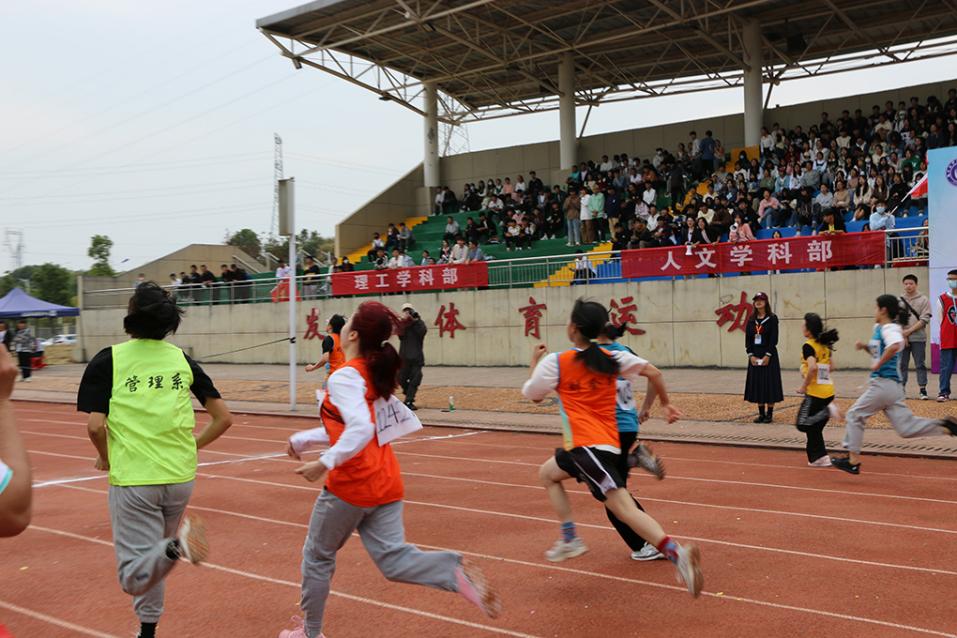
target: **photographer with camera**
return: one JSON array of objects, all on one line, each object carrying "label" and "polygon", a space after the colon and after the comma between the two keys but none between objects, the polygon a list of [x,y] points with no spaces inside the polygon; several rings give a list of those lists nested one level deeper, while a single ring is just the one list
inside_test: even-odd
[{"label": "photographer with camera", "polygon": [[422,379],[422,369],[424,365],[424,340],[428,329],[423,320],[410,303],[404,303],[401,311],[413,319],[399,335],[400,343],[400,356],[402,363],[399,375],[399,382],[405,397],[405,405],[412,410],[417,410],[414,400]]}]

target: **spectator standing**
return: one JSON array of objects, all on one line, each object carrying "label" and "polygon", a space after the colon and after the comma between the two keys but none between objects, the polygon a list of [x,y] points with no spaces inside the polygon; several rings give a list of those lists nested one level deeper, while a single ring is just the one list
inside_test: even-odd
[{"label": "spectator standing", "polygon": [[580,191],[580,217],[582,224],[582,243],[587,245],[594,243],[594,219],[590,204],[591,195],[584,186]]},{"label": "spectator standing", "polygon": [[948,272],[946,281],[947,289],[937,300],[937,312],[941,322],[940,327],[940,366],[938,403],[950,400],[951,390],[951,378],[957,359],[957,270],[952,270]]},{"label": "spectator standing", "polygon": [[904,346],[901,352],[901,377],[906,397],[906,386],[908,378],[908,370],[911,357],[913,357],[919,386],[919,398],[927,401],[928,395],[926,390],[927,382],[927,371],[925,363],[926,351],[926,327],[931,323],[931,307],[928,298],[921,294],[918,289],[918,278],[912,274],[908,274],[902,279],[904,293],[900,298],[901,309],[899,321],[903,327]]},{"label": "spectator standing", "polygon": [[233,303],[233,275],[226,264],[221,264],[220,284],[221,288],[220,300],[230,303]]},{"label": "spectator standing", "polygon": [[414,411],[418,409],[415,403],[415,398],[422,379],[422,371],[425,363],[424,352],[424,341],[428,328],[418,313],[411,304],[405,303],[402,307],[402,312],[409,317],[410,322],[406,324],[399,335],[400,343],[400,356],[402,363],[399,373],[399,382],[405,398],[405,406]]},{"label": "spectator standing", "polygon": [[32,330],[24,319],[17,320],[17,330],[12,342],[13,350],[17,353],[19,368],[20,366],[22,381],[27,382],[31,381],[32,369],[32,359],[37,347],[37,341]]},{"label": "spectator standing", "polygon": [[606,220],[605,213],[605,194],[597,183],[593,188],[593,190],[589,197],[588,205],[593,219],[593,223],[595,238],[603,242],[606,234],[605,229]]},{"label": "spectator standing", "polygon": [[582,237],[581,234],[581,221],[580,216],[581,202],[579,193],[576,191],[571,191],[569,195],[565,200],[564,205],[567,233],[567,246],[580,246]]},{"label": "spectator standing", "polygon": [[321,272],[313,257],[307,256],[304,261],[303,284],[304,299],[315,299],[317,296],[318,287],[321,280]]},{"label": "spectator standing", "polygon": [[753,422],[758,423],[771,423],[773,419],[773,405],[783,401],[783,387],[777,349],[778,337],[778,318],[770,311],[768,294],[760,292],[753,297],[754,311],[746,326],[746,350],[749,360],[744,398],[746,402],[759,404],[759,415]]}]

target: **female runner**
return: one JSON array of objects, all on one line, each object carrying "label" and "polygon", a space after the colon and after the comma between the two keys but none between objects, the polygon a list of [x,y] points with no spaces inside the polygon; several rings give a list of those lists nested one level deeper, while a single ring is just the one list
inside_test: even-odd
[{"label": "female runner", "polygon": [[675,422],[682,413],[670,403],[661,372],[646,361],[626,351],[607,352],[594,342],[609,320],[607,310],[598,303],[578,300],[573,309],[566,333],[574,348],[560,353],[548,354],[544,343],[537,346],[532,358],[532,375],[523,387],[524,397],[536,402],[543,400],[549,392],[556,391],[560,400],[563,419],[564,448],[559,450],[540,468],[540,476],[562,525],[562,536],[546,554],[547,559],[555,562],[583,554],[587,549],[576,533],[569,500],[561,482],[574,478],[586,484],[596,499],[637,534],[652,544],[676,566],[679,579],[696,598],[703,587],[699,549],[693,545],[682,546],[668,536],[656,521],[638,508],[627,490],[618,465],[621,450],[615,415],[618,376],[633,380],[643,375],[649,380],[643,414],[659,396],[669,422]]},{"label": "female runner", "polygon": [[[281,632],[279,638],[314,638],[322,636],[324,612],[336,563],[336,554],[356,530],[368,553],[386,578],[393,581],[418,584],[459,593],[494,619],[500,612],[500,600],[479,569],[454,552],[424,552],[405,542],[402,514],[403,485],[399,465],[391,446],[377,443],[374,402],[380,398],[388,400],[396,389],[400,360],[398,353],[388,340],[401,326],[401,319],[381,303],[370,301],[362,303],[341,330],[341,343],[347,362],[329,378],[328,393],[320,411],[332,446],[318,459],[304,464],[295,471],[310,481],[326,484],[315,504],[303,551],[301,607],[304,613],[303,624],[295,629]],[[294,442],[290,441],[289,454],[298,458]]]}]

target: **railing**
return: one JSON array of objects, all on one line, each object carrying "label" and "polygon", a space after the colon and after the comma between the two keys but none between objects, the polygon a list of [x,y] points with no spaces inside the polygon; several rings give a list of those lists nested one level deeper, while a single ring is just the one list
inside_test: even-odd
[{"label": "railing", "polygon": [[[494,289],[545,286],[585,285],[631,281],[621,277],[621,253],[614,251],[586,253],[591,267],[575,269],[575,260],[580,255],[571,254],[489,261],[489,287]],[[212,282],[208,285],[190,284],[166,287],[182,306],[208,306],[274,302],[288,300],[288,279],[258,278],[239,282]],[[926,229],[894,229],[886,232],[886,253],[883,267],[926,266],[928,255]],[[134,288],[116,288],[83,292],[83,310],[125,307]],[[333,297],[331,275],[323,274],[309,278],[300,275],[296,279],[297,299],[309,301]]]}]

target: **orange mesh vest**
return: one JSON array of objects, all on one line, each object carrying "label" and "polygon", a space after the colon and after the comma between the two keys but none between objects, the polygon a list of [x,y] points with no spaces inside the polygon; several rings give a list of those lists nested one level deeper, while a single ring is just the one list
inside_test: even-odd
[{"label": "orange mesh vest", "polygon": [[[390,503],[403,499],[404,491],[399,464],[390,445],[380,447],[374,435],[365,448],[350,460],[330,471],[325,487],[333,494],[347,503],[359,507],[372,507]],[[327,394],[321,408],[321,416],[330,439],[330,445],[335,445],[346,428],[342,416]],[[366,384],[366,401],[369,408],[371,421],[375,422],[375,413],[372,402],[377,398],[364,359],[354,359],[340,367],[353,367],[361,374]]]},{"label": "orange mesh vest", "polygon": [[332,351],[329,354],[329,374],[331,374],[345,365],[345,356],[341,346],[341,335],[333,333],[330,336],[332,337],[334,344]]},{"label": "orange mesh vest", "polygon": [[619,448],[620,445],[615,412],[617,396],[617,376],[600,374],[589,369],[576,357],[578,350],[569,350],[558,355],[559,379],[557,390],[560,400],[563,425],[564,446],[566,450],[576,447],[595,446],[601,445]]}]

